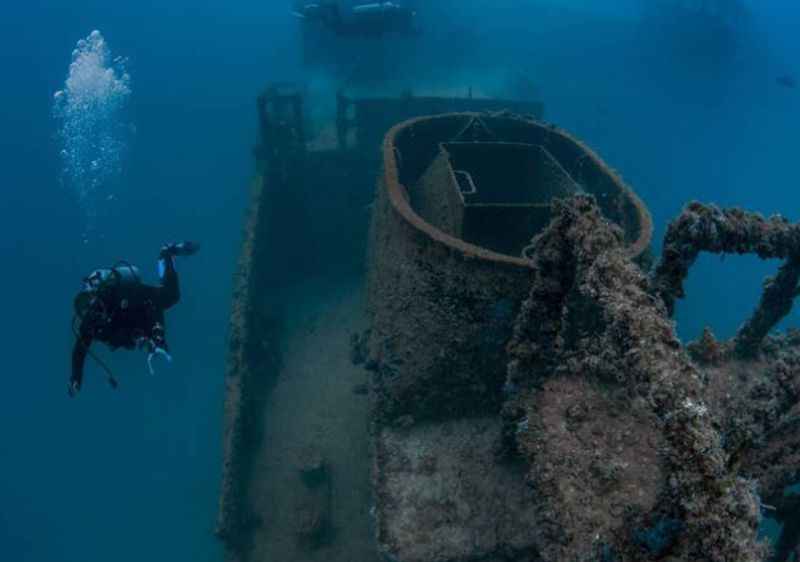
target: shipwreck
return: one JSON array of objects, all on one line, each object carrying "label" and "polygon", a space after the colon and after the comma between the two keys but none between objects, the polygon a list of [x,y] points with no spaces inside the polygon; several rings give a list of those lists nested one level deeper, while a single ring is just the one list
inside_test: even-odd
[{"label": "shipwreck", "polygon": [[[229,561],[291,560],[432,562],[737,561],[791,560],[800,535],[797,500],[785,490],[797,481],[800,441],[796,436],[800,382],[800,335],[770,333],[792,307],[800,276],[800,227],[784,219],[692,202],[669,226],[658,260],[651,255],[652,222],[644,202],[596,153],[569,133],[544,121],[541,103],[465,98],[351,98],[338,94],[335,114],[325,122],[309,123],[302,90],[277,84],[258,99],[260,142],[255,151],[258,166],[233,300],[225,414],[225,454],[218,528]],[[671,316],[689,270],[700,252],[751,254],[785,260],[775,277],[767,281],[758,307],[731,341],[717,341],[710,331],[687,346],[677,339]],[[765,512],[785,524],[773,552],[758,534]]]}]

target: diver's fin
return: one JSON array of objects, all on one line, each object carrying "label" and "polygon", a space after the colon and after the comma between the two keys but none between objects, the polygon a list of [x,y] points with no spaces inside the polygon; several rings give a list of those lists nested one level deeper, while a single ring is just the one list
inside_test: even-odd
[{"label": "diver's fin", "polygon": [[187,240],[182,242],[166,244],[161,248],[161,257],[182,256],[189,256],[198,252],[200,247],[199,243]]}]

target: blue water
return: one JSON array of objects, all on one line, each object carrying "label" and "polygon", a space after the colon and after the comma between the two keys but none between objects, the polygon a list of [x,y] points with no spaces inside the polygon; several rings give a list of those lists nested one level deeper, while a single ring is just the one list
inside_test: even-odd
[{"label": "blue water", "polygon": [[[0,323],[3,375],[0,408],[0,560],[47,562],[219,561],[222,553],[212,536],[219,480],[225,343],[230,292],[252,166],[251,149],[256,137],[253,98],[267,81],[302,78],[294,23],[282,1],[191,2],[180,0],[134,2],[37,0],[5,5],[0,20],[0,235],[5,322]],[[527,38],[528,27],[539,30],[541,8],[531,1],[449,1],[417,3],[438,16],[416,47],[404,47],[440,85],[452,68],[454,86],[498,84],[498,68],[529,73],[536,81],[549,118],[583,137],[634,186],[653,211],[658,241],[668,220],[691,198],[782,214],[800,221],[796,157],[800,117],[800,91],[778,87],[775,77],[800,70],[799,8],[788,1],[753,5],[759,33],[752,54],[721,74],[696,70],[680,59],[654,64],[632,41],[565,21],[559,43],[546,49]],[[104,352],[121,380],[121,389],[113,393],[90,363],[82,396],[68,400],[71,300],[78,281],[91,269],[123,258],[138,264],[153,280],[156,254],[161,242],[186,237],[202,241],[202,253],[179,264],[184,301],[167,315],[175,362],[148,378],[141,355]],[[135,126],[125,170],[89,244],[81,243],[86,220],[73,195],[59,186],[60,166],[51,111],[52,94],[62,86],[75,42],[99,28],[115,53],[128,57],[133,89],[128,116]],[[708,258],[694,269],[676,318],[683,338],[696,336],[707,321],[722,336],[731,336],[757,300],[761,278],[777,266],[748,258]],[[574,1],[577,22],[584,10],[634,21],[636,3]],[[466,52],[457,70],[448,57]],[[400,76],[409,83],[414,72]],[[786,323],[799,324],[795,314]]]}]

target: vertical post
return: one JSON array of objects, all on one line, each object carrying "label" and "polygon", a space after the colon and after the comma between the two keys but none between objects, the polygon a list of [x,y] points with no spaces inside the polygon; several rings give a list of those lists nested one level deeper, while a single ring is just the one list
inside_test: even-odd
[{"label": "vertical post", "polygon": [[757,355],[761,343],[767,335],[791,310],[797,292],[800,279],[800,261],[791,257],[780,268],[776,276],[769,279],[764,283],[764,288],[757,308],[753,314],[741,327],[734,338],[736,354],[742,357],[751,357]]},{"label": "vertical post", "polygon": [[347,114],[351,103],[345,95],[340,90],[337,94],[337,110],[336,121],[337,141],[339,150],[347,150],[347,137],[349,125]]}]

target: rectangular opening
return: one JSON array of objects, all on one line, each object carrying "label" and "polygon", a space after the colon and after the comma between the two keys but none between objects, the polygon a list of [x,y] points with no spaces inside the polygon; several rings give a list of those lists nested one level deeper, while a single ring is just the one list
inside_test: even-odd
[{"label": "rectangular opening", "polygon": [[575,192],[577,188],[576,184],[563,168],[543,146],[530,144],[495,142],[454,142],[441,145],[448,155],[450,164],[459,183],[466,177],[470,177],[475,188],[474,193],[462,190],[465,205],[521,205],[548,204],[553,197],[562,197]]},{"label": "rectangular opening", "polygon": [[447,156],[462,208],[461,235],[463,240],[501,253],[518,256],[534,235],[550,222],[550,203],[553,198],[564,197],[579,191],[579,187],[553,156],[543,146],[520,143],[490,142],[453,142],[440,144]]}]

